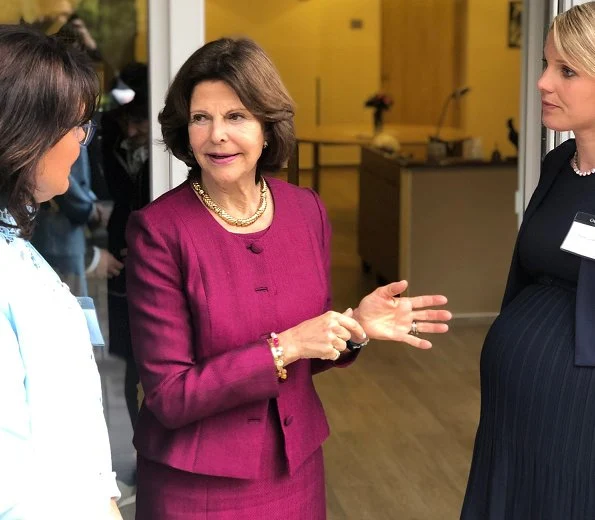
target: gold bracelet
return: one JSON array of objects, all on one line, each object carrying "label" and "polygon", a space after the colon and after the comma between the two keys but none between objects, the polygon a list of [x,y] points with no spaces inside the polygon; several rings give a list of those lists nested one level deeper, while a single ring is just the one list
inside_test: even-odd
[{"label": "gold bracelet", "polygon": [[269,339],[267,341],[271,350],[277,372],[277,377],[282,380],[287,380],[287,371],[284,367],[285,361],[283,355],[284,353],[283,348],[280,344],[278,336],[276,333],[272,332]]}]

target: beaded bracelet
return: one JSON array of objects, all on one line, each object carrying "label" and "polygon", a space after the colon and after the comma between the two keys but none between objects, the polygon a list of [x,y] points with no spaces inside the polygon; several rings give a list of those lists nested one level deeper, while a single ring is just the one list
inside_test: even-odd
[{"label": "beaded bracelet", "polygon": [[285,362],[283,356],[284,352],[279,340],[277,333],[272,332],[267,340],[273,356],[275,365],[277,372],[277,377],[282,380],[287,380],[287,371],[284,367]]}]

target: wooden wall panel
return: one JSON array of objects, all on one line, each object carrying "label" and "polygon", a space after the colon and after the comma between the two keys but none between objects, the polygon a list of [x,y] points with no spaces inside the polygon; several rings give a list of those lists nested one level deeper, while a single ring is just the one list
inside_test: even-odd
[{"label": "wooden wall panel", "polygon": [[[464,56],[465,0],[382,0],[382,89],[393,96],[395,103],[386,118],[386,122],[404,124],[437,124],[445,98],[456,88],[461,87]],[[444,126],[460,126],[460,108],[457,103],[451,103]]]}]

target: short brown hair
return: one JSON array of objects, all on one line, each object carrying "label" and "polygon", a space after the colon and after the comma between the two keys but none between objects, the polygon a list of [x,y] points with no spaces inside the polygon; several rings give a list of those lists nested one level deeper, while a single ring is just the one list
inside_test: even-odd
[{"label": "short brown hair", "polygon": [[6,208],[15,220],[23,238],[30,238],[33,227],[33,219],[37,206],[34,196],[39,163],[46,152],[75,127],[89,120],[93,114],[99,90],[97,77],[91,65],[86,58],[67,48],[54,37],[45,35],[30,27],[15,25],[0,25],[0,131],[0,207]]},{"label": "short brown hair", "polygon": [[294,116],[294,104],[273,63],[263,50],[253,40],[222,38],[205,45],[192,54],[179,70],[168,91],[164,108],[159,115],[164,144],[175,156],[191,168],[190,176],[200,176],[200,168],[189,146],[188,126],[190,117],[190,101],[194,87],[202,81],[222,81],[235,91],[243,104],[263,125],[269,146],[265,148],[257,164],[257,181],[262,171],[277,172],[288,159],[295,145]]}]

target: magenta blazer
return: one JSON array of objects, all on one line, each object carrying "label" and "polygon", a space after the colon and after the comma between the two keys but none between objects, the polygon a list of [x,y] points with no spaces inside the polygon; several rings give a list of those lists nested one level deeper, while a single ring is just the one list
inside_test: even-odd
[{"label": "magenta blazer", "polygon": [[167,193],[142,210],[132,214],[126,231],[129,250],[126,266],[133,349],[145,395],[135,430],[134,444],[143,457],[186,471],[209,475],[250,479],[259,477],[260,455],[264,441],[268,401],[276,398],[289,468],[291,474],[326,440],[329,430],[322,406],[313,386],[312,374],[335,365],[331,362],[301,360],[288,366],[289,379],[280,383],[266,339],[274,331],[282,331],[330,309],[330,226],[324,209],[316,193],[272,178],[267,180],[276,206],[272,225],[262,232],[245,235],[230,233],[220,226],[193,193],[188,181]]}]

